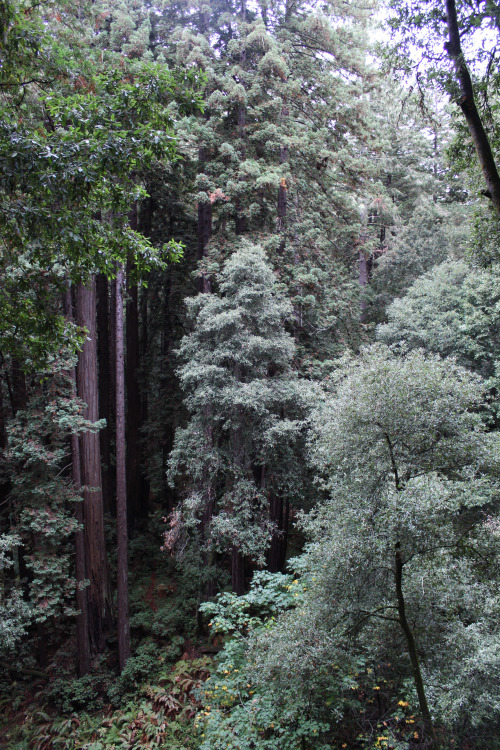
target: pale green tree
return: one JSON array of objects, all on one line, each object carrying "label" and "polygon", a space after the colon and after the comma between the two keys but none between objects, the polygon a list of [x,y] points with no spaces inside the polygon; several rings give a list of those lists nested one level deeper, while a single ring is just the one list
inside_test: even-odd
[{"label": "pale green tree", "polygon": [[438,266],[418,279],[408,290],[405,296],[394,301],[387,310],[387,323],[378,327],[377,338],[388,345],[399,344],[402,340],[409,349],[419,348],[445,356],[454,356],[459,364],[479,374],[488,381],[490,387],[497,387],[496,369],[500,353],[500,286],[498,268],[494,267],[487,270],[471,266],[464,261],[449,261]]},{"label": "pale green tree", "polygon": [[291,562],[298,574],[297,605],[250,639],[246,653],[246,671],[260,706],[271,712],[265,696],[272,695],[272,721],[277,733],[266,735],[280,747],[280,731],[307,716],[316,721],[308,737],[312,747],[324,747],[335,735],[335,724],[345,719],[347,727],[359,725],[359,741],[376,743],[376,724],[360,717],[371,702],[354,700],[352,691],[380,690],[380,663],[389,664],[391,679],[399,685],[399,695],[417,706],[422,720],[409,732],[401,710],[390,712],[382,733],[389,745],[407,748],[418,739],[425,746],[441,747],[444,725],[448,736],[457,738],[472,725],[486,744],[494,736],[500,697],[498,690],[498,647],[499,541],[497,511],[498,438],[486,430],[482,417],[484,382],[453,362],[416,350],[397,357],[386,347],[377,345],[342,363],[330,394],[315,415],[316,435],[311,442],[312,458],[331,497],[302,519],[302,525],[310,540],[304,555]]}]

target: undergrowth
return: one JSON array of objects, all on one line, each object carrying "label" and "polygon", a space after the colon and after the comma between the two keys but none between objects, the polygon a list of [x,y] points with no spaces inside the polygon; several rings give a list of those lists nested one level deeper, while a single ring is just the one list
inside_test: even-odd
[{"label": "undergrowth", "polygon": [[28,707],[22,724],[14,724],[11,732],[3,734],[9,750],[50,750],[58,748],[70,750],[158,750],[168,748],[189,750],[196,747],[192,737],[192,721],[199,708],[197,694],[202,684],[209,676],[210,658],[205,658],[182,660],[176,663],[172,669],[165,670],[156,675],[154,683],[145,683],[138,690],[133,701],[131,700],[121,709],[109,709],[103,713],[92,716],[87,713],[72,713],[63,717],[50,715],[50,708],[43,710],[34,704]]}]

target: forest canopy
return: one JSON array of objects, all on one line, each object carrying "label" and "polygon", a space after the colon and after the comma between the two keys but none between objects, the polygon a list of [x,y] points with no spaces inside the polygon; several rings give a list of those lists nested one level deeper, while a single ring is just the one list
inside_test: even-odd
[{"label": "forest canopy", "polygon": [[184,748],[188,750],[481,750],[500,747],[499,573],[500,179],[498,172],[500,10],[491,0],[390,1],[188,0],[75,2],[0,0],[0,673],[1,697],[0,746],[12,749]]}]

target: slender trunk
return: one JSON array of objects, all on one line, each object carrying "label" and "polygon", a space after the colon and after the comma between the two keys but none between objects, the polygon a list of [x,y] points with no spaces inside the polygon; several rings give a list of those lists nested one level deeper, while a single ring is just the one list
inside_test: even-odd
[{"label": "slender trunk", "polygon": [[[75,516],[79,526],[75,534],[75,570],[77,586],[76,593],[76,603],[78,612],[77,619],[77,663],[79,676],[82,677],[91,671],[87,592],[85,587],[86,571],[84,525],[83,498],[75,505]],[[72,479],[76,492],[81,495],[82,480],[79,438],[77,434],[72,434],[70,439],[72,464]],[[69,321],[73,323],[73,310],[71,290],[69,287],[65,296],[65,315]],[[76,369],[74,366],[69,373],[73,384],[73,393],[76,397],[77,387],[77,378]]]},{"label": "slender trunk", "polygon": [[[233,440],[231,461],[234,467],[232,472],[234,479],[231,481],[237,481],[236,477],[245,475],[246,463],[246,449],[243,432],[243,415],[241,406],[236,406],[235,424],[233,431]],[[244,592],[244,582],[245,560],[239,546],[235,543],[232,548],[231,565],[232,587],[234,593],[241,596]],[[234,371],[235,380],[239,383],[242,379],[241,364],[236,364]],[[230,512],[234,513],[234,506]]]},{"label": "slender trunk", "polygon": [[[140,421],[142,426],[146,425],[148,418],[149,376],[147,365],[148,345],[149,294],[148,287],[143,285],[141,289],[140,306],[140,323],[141,327],[140,346],[140,360],[142,364],[142,379],[141,410]],[[150,238],[152,230],[152,199],[148,198],[140,204],[139,225],[139,230],[145,237]],[[150,488],[149,480],[147,477],[147,461],[143,469],[142,478],[143,506],[147,512],[149,508]]]},{"label": "slender trunk", "polygon": [[285,245],[286,241],[285,236],[286,216],[287,208],[287,191],[286,180],[283,176],[280,181],[280,185],[278,190],[277,225],[277,230],[281,237],[280,243],[278,249],[278,254],[282,255],[285,249]]},{"label": "slender trunk", "polygon": [[[131,281],[133,272],[135,268],[133,262],[130,258],[127,263],[127,293],[126,316],[126,369],[127,425],[126,432],[127,438],[126,449],[128,516],[129,524],[132,528],[136,523],[138,519],[146,515],[146,501],[142,479],[141,468],[141,396],[138,377],[139,365],[139,328],[138,289],[137,284]],[[138,206],[136,201],[129,215],[130,228],[137,232],[139,225]]]},{"label": "slender trunk", "polygon": [[[109,323],[108,344],[110,368],[109,373],[110,377],[109,392],[109,406],[111,413],[111,422],[110,431],[111,449],[112,451],[115,438],[115,421],[116,381],[116,373],[115,366],[116,356],[115,352],[116,338],[116,322],[115,318],[116,300],[116,284],[113,283],[109,285],[109,309],[110,313],[109,318]],[[116,473],[112,471],[113,481],[113,489],[116,490],[115,486]]]},{"label": "slender trunk", "polygon": [[[246,107],[240,103],[237,110],[237,120],[240,143],[240,158],[242,162],[246,159]],[[247,230],[247,220],[242,208],[241,200],[238,196],[235,200],[236,215],[235,218],[235,233],[238,235],[244,234]],[[239,63],[243,65],[246,59],[246,54],[242,53]]]},{"label": "slender trunk", "polygon": [[361,291],[361,301],[360,305],[361,309],[360,318],[360,323],[366,323],[368,304],[364,295],[369,284],[371,271],[373,262],[372,258],[366,256],[361,248],[359,251],[359,274],[358,278]]},{"label": "slender trunk", "polygon": [[233,547],[232,550],[231,565],[232,587],[233,592],[239,595],[244,595],[244,557],[237,547]]},{"label": "slender trunk", "polygon": [[114,498],[115,494],[114,479],[111,463],[111,443],[110,439],[111,433],[112,412],[110,400],[111,396],[111,378],[110,374],[111,366],[109,344],[109,316],[108,283],[107,279],[102,273],[96,276],[97,304],[97,331],[99,390],[99,417],[106,420],[106,427],[100,431],[100,442],[102,462],[102,489],[104,510],[108,513],[114,513]]},{"label": "slender trunk", "polygon": [[[198,259],[202,264],[206,256],[207,247],[212,233],[212,204],[208,201],[198,203]],[[211,290],[211,284],[210,279],[202,265],[201,275],[199,279],[198,287],[199,291],[209,293]]]},{"label": "slender trunk", "polygon": [[[133,270],[133,264],[128,261],[127,266],[126,340],[126,384],[127,406],[127,444],[126,448],[127,476],[127,492],[129,511],[129,523],[132,529],[138,519],[146,515],[145,501],[141,470],[141,396],[138,377],[139,363],[139,335],[138,292],[137,285],[129,281]],[[117,342],[120,333],[116,330]]]},{"label": "slender trunk", "polygon": [[433,749],[437,750],[439,746],[436,736],[430,712],[428,706],[422,677],[417,649],[414,637],[406,616],[405,603],[402,585],[403,563],[400,547],[397,543],[395,553],[395,579],[398,608],[399,622],[405,636],[412,667],[414,680],[425,730],[428,736],[431,740]]},{"label": "slender trunk", "polygon": [[[142,364],[142,377],[141,406],[140,419],[141,429],[148,424],[149,410],[149,391],[150,387],[148,361],[148,319],[149,315],[148,296],[148,287],[142,287],[142,291],[140,301],[141,334],[140,347],[140,360]],[[149,477],[149,470],[150,466],[147,454],[143,444],[141,453],[143,461],[141,465],[141,506],[146,516],[149,514],[151,493]]]},{"label": "slender trunk", "polygon": [[124,275],[123,268],[121,264],[117,272],[116,285],[116,307],[115,311],[116,321],[116,450],[117,526],[117,601],[118,651],[120,672],[124,669],[126,662],[130,655],[130,638],[128,600],[128,552],[127,507],[126,459],[125,430],[125,383],[124,360],[123,305],[123,293]]},{"label": "slender trunk", "polygon": [[[105,643],[105,633],[111,618],[109,582],[105,543],[103,503],[101,488],[101,472],[99,434],[86,432],[81,435],[80,442],[81,471],[82,483],[85,488],[83,508],[85,545],[86,571],[90,584],[87,590],[89,632],[91,655],[93,656],[103,651]],[[77,322],[79,326],[87,329],[88,337],[80,353],[77,374],[78,395],[87,405],[85,417],[94,423],[98,418],[98,390],[96,328],[96,302],[95,279],[93,276],[86,286],[79,285],[77,291]]]},{"label": "slender trunk", "polygon": [[[80,528],[75,534],[75,561],[77,586],[76,595],[76,600],[78,612],[77,619],[78,672],[81,677],[88,674],[91,668],[88,620],[87,594],[84,584],[86,577],[83,505],[83,501],[76,503],[75,515]],[[72,478],[76,491],[81,492],[81,468],[79,439],[77,435],[71,435],[72,468]],[[76,373],[73,368],[73,376],[76,377]]]},{"label": "slender trunk", "polygon": [[[201,542],[204,546],[208,539],[210,532],[210,525],[212,521],[215,505],[215,495],[207,477],[203,484],[203,491],[205,495],[205,500],[201,522]],[[205,593],[205,601],[216,595],[216,581],[212,576],[207,583]],[[204,563],[207,569],[212,568],[215,564],[215,551],[204,551],[202,554]],[[213,439],[211,427],[207,429],[205,434],[211,443]]]},{"label": "slender trunk", "polygon": [[269,510],[270,520],[276,525],[272,535],[269,549],[267,555],[267,566],[270,572],[274,573],[283,571],[285,566],[288,536],[289,510],[289,502],[280,497],[279,498],[272,492],[270,493]]},{"label": "slender trunk", "polygon": [[453,63],[461,94],[458,103],[465,117],[483,175],[486,186],[485,195],[490,198],[496,210],[500,215],[500,179],[489,140],[476,105],[471,77],[462,51],[457,16],[455,0],[446,0],[446,4],[448,35],[448,42],[445,46],[447,52]]},{"label": "slender trunk", "polygon": [[[278,250],[278,254],[284,254],[286,239],[285,234],[287,207],[287,186],[285,177],[281,177],[280,184],[278,190],[277,215],[277,232],[282,236]],[[288,146],[285,145],[280,147],[280,164],[282,165],[288,163]],[[288,108],[285,105],[281,114],[281,119],[282,123],[288,118],[289,114]]]},{"label": "slender trunk", "polygon": [[[173,294],[171,272],[166,272],[165,277],[163,303],[161,335],[161,351],[162,373],[160,379],[160,391],[163,401],[167,400],[171,391],[172,375],[170,360],[171,354],[174,347],[173,314],[172,304]],[[174,443],[175,432],[176,412],[169,410],[168,418],[163,420],[163,424],[161,436],[162,460],[162,504],[168,513],[172,511],[176,500],[175,492],[169,485],[167,478],[167,467],[168,459]]]}]

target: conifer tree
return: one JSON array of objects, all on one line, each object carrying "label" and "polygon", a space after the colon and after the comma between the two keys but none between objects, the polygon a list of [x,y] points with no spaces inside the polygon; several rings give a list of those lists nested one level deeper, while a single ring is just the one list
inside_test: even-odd
[{"label": "conifer tree", "polygon": [[210,277],[237,246],[237,237],[242,234],[263,245],[286,286],[294,308],[294,333],[307,358],[324,359],[358,341],[359,333],[355,278],[359,229],[359,195],[366,192],[373,171],[368,143],[373,138],[365,98],[371,73],[365,62],[366,41],[363,29],[367,12],[332,1],[321,10],[297,3],[258,4],[255,8],[237,3],[184,6],[181,23],[171,34],[174,5],[164,3],[162,13],[150,18],[155,27],[149,51],[158,58],[186,68],[200,66],[207,74],[204,117],[185,119],[179,125],[183,155],[197,166],[195,190],[185,193],[184,202],[196,202],[198,230],[197,244],[201,279],[208,291]]},{"label": "conifer tree", "polygon": [[[275,529],[270,516],[270,501],[275,495],[297,505],[307,490],[307,478],[303,474],[300,456],[307,410],[312,391],[309,384],[300,381],[292,366],[295,349],[292,337],[283,328],[291,312],[290,306],[278,292],[273,274],[261,249],[245,242],[227,262],[218,278],[218,293],[200,294],[188,303],[195,327],[182,341],[179,354],[183,362],[178,372],[183,388],[187,394],[185,403],[191,415],[187,426],[177,430],[170,462],[170,478],[178,482],[184,498],[181,508],[173,519],[179,531],[180,513],[184,525],[207,551],[232,554],[232,582],[234,591],[242,594],[244,587],[244,557],[262,566]],[[167,543],[173,538],[167,534]]]}]

